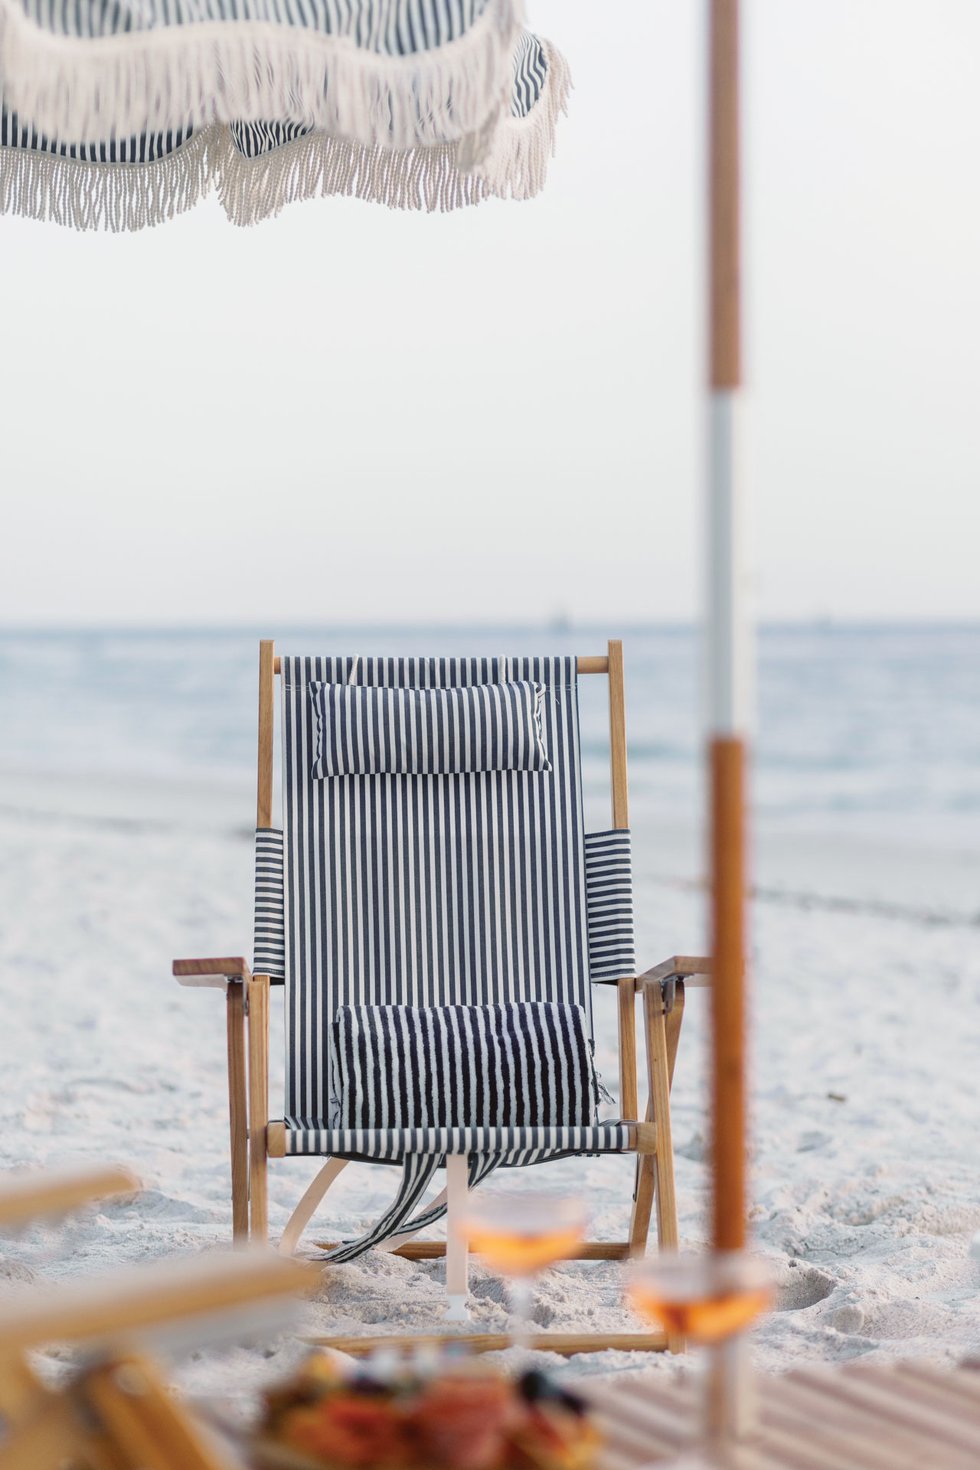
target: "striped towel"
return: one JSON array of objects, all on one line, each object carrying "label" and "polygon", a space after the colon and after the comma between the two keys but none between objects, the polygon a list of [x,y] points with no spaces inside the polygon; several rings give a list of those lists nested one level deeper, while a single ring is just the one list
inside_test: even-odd
[{"label": "striped towel", "polygon": [[449,1005],[438,1007],[370,1005],[340,1007],[332,1027],[331,1072],[335,1089],[335,1126],[352,1129],[449,1127],[594,1125],[599,1091],[586,1015],[582,1007],[572,1004],[530,1001],[488,1005]]}]

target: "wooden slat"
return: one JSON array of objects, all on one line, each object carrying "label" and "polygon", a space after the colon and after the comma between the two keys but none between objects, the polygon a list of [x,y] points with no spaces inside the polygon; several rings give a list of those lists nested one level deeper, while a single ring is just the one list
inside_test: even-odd
[{"label": "wooden slat", "polygon": [[739,0],[712,0],[710,13],[709,202],[709,377],[711,389],[725,390],[737,387],[741,380],[739,90]]},{"label": "wooden slat", "polygon": [[673,1004],[665,1017],[665,1025],[669,1083],[672,1088],[683,1019],[685,999],[685,986],[683,980],[678,980],[675,987]]},{"label": "wooden slat", "polygon": [[[564,1260],[624,1260],[629,1258],[631,1251],[630,1242],[582,1242],[574,1252],[558,1258]],[[411,1242],[390,1251],[389,1254],[413,1260],[443,1259],[446,1253],[446,1242],[441,1240]],[[317,1241],[316,1247],[325,1251],[334,1249],[340,1242]]]},{"label": "wooden slat", "polygon": [[89,1437],[70,1398],[64,1394],[45,1405],[44,1410],[9,1428],[5,1434],[1,1452],[3,1470],[49,1470],[49,1468],[93,1463],[85,1452],[90,1448]]},{"label": "wooden slat", "polygon": [[670,1104],[664,1007],[662,997],[651,987],[644,993],[644,1001],[647,1036],[648,1083],[657,1141],[656,1180],[656,1203],[659,1243],[662,1249],[677,1249],[678,1231],[670,1116]]},{"label": "wooden slat", "polygon": [[110,1443],[122,1450],[128,1463],[147,1470],[234,1470],[234,1463],[219,1446],[215,1438],[201,1430],[179,1403],[153,1365],[144,1358],[132,1358],[100,1365],[87,1374],[82,1385],[84,1396]]},{"label": "wooden slat", "polygon": [[269,1074],[269,980],[267,976],[255,976],[249,986],[248,1001],[248,1059],[250,1231],[253,1239],[262,1243],[268,1238],[267,1141]]},{"label": "wooden slat", "polygon": [[627,829],[629,824],[628,778],[623,647],[621,640],[609,640],[608,649],[611,783],[612,824],[614,829]]},{"label": "wooden slat", "polygon": [[34,1218],[62,1215],[99,1199],[136,1193],[140,1187],[139,1182],[131,1172],[121,1166],[83,1166],[38,1172],[30,1171],[14,1171],[0,1175],[0,1227],[9,1228],[21,1225]]},{"label": "wooden slat", "polygon": [[272,826],[274,718],[274,641],[263,639],[260,643],[259,663],[258,763],[257,768],[257,807],[256,824],[260,829]]},{"label": "wooden slat", "polygon": [[[360,1336],[329,1336],[308,1338],[310,1342],[353,1356],[365,1356],[380,1348],[457,1345],[474,1354],[502,1350],[512,1346],[510,1335],[497,1333],[482,1334],[446,1333],[445,1334]],[[591,1334],[546,1332],[532,1335],[528,1341],[530,1347],[567,1356],[608,1349],[631,1352],[663,1352],[667,1347],[664,1333]]]},{"label": "wooden slat", "polygon": [[633,978],[623,978],[618,983],[618,1026],[620,1082],[620,1116],[626,1120],[638,1119],[638,1072],[637,1063],[635,982]]},{"label": "wooden slat", "polygon": [[815,1396],[805,1385],[795,1382],[788,1374],[785,1380],[766,1385],[763,1391],[767,1417],[779,1411],[782,1422],[800,1437],[812,1437],[814,1433],[829,1436],[834,1444],[843,1444],[851,1462],[849,1470],[899,1470],[894,1447],[882,1444],[880,1422],[843,1405],[835,1405],[831,1412],[825,1400]]},{"label": "wooden slat", "polygon": [[132,1332],[209,1316],[235,1307],[296,1294],[319,1281],[318,1268],[283,1259],[263,1250],[243,1252],[211,1252],[177,1262],[168,1260],[149,1267],[122,1268],[110,1277],[84,1278],[9,1291],[0,1302],[0,1334],[6,1351],[18,1351],[57,1341],[62,1342],[115,1340]]},{"label": "wooden slat", "polygon": [[46,1403],[55,1396],[40,1379],[26,1358],[20,1354],[0,1354],[0,1415],[7,1424],[27,1422],[28,1416],[42,1411]]},{"label": "wooden slat", "polygon": [[870,1373],[833,1374],[816,1370],[803,1370],[792,1375],[797,1382],[805,1382],[838,1405],[845,1401],[892,1426],[891,1431],[900,1440],[899,1431],[908,1438],[914,1436],[928,1443],[944,1442],[947,1446],[944,1463],[952,1466],[951,1453],[957,1450],[980,1458],[980,1421],[968,1424],[936,1411],[933,1405],[921,1401],[907,1381],[899,1386]]},{"label": "wooden slat", "polygon": [[697,1432],[697,1422],[683,1394],[678,1394],[675,1382],[659,1382],[655,1385],[609,1381],[596,1385],[590,1380],[575,1382],[574,1387],[589,1403],[604,1433],[613,1443],[623,1447],[633,1445],[634,1465],[642,1465],[654,1455],[661,1457],[675,1454],[684,1446],[693,1442]]},{"label": "wooden slat", "polygon": [[244,986],[236,984],[227,985],[226,1011],[231,1176],[232,1194],[233,1238],[236,1242],[247,1239],[249,1223],[248,1182],[248,1117]]},{"label": "wooden slat", "polygon": [[719,1251],[741,1251],[746,1245],[746,1175],[745,952],[745,784],[746,750],[741,738],[713,738],[710,748],[711,826],[711,910],[714,981],[710,991],[712,1003],[711,1047],[712,1051],[711,1090],[713,1189],[713,1245]]},{"label": "wooden slat", "polygon": [[[893,1470],[915,1470],[918,1465],[932,1464],[931,1456],[936,1447],[933,1437],[919,1427],[887,1414],[859,1398],[855,1400],[848,1390],[853,1374],[825,1370],[821,1373],[793,1371],[780,1388],[780,1398],[797,1413],[801,1433],[820,1436],[829,1428],[846,1437],[855,1470],[878,1470],[882,1448],[888,1451]],[[975,1462],[958,1449],[947,1445],[943,1450],[942,1470],[965,1470]],[[824,1375],[831,1379],[827,1384],[821,1381]]]},{"label": "wooden slat", "polygon": [[655,1157],[647,1155],[637,1158],[630,1224],[631,1255],[638,1258],[643,1256],[647,1248],[655,1193]]},{"label": "wooden slat", "polygon": [[229,981],[236,981],[250,976],[250,968],[244,957],[238,956],[222,957],[190,958],[175,959],[172,964],[173,975],[179,979],[191,979],[198,978],[206,980]]},{"label": "wooden slat", "polygon": [[[604,656],[578,656],[576,661],[578,674],[604,674],[608,672],[608,658]],[[273,662],[274,674],[279,675],[281,671],[281,660],[279,656],[275,656]]]},{"label": "wooden slat", "polygon": [[[751,1466],[755,1470],[934,1470],[967,1470],[980,1464],[980,1387],[966,1370],[949,1371],[916,1365],[887,1366],[850,1363],[843,1366],[797,1370],[777,1377],[761,1375],[756,1379],[760,1403],[758,1430],[737,1450],[729,1450],[726,1466]],[[577,1384],[607,1435],[607,1456],[602,1470],[639,1470],[643,1465],[668,1460],[697,1438],[702,1389],[696,1378],[687,1375],[651,1382],[586,1380]]]},{"label": "wooden slat", "polygon": [[675,955],[645,971],[637,980],[637,989],[641,990],[646,983],[655,982],[673,978],[691,980],[698,976],[710,977],[713,965],[711,958],[699,956]]},{"label": "wooden slat", "polygon": [[895,1367],[896,1373],[914,1378],[941,1392],[950,1404],[951,1409],[970,1407],[980,1421],[980,1372],[967,1368],[961,1368],[953,1372],[928,1365],[898,1363]]}]

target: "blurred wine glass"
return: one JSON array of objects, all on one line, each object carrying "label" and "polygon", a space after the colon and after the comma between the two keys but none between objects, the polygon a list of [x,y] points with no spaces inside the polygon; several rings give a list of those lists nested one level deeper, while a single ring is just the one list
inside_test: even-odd
[{"label": "blurred wine glass", "polygon": [[545,1267],[574,1254],[585,1233],[587,1218],[584,1201],[576,1195],[501,1192],[471,1197],[458,1226],[473,1251],[481,1256],[490,1268],[510,1281],[511,1318],[509,1332],[512,1345],[524,1348],[531,1346],[530,1327],[534,1280]]},{"label": "blurred wine glass", "polygon": [[676,1462],[676,1470],[707,1470],[725,1463],[725,1448],[749,1433],[755,1417],[753,1383],[744,1335],[755,1320],[770,1307],[776,1290],[771,1265],[763,1259],[740,1253],[665,1254],[635,1263],[631,1271],[628,1292],[630,1304],[639,1315],[664,1327],[670,1346],[678,1348],[686,1341],[709,1349],[710,1359],[703,1391],[700,1440]]},{"label": "blurred wine glass", "polygon": [[637,1263],[630,1272],[629,1301],[638,1314],[663,1326],[668,1335],[702,1345],[714,1345],[743,1332],[771,1303],[775,1288],[769,1263],[755,1257],[739,1254],[693,1254],[667,1253]]}]

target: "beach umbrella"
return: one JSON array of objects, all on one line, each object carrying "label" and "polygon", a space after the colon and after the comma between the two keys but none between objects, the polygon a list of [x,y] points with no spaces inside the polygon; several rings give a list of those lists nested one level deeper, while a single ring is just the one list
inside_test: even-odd
[{"label": "beach umbrella", "polygon": [[[743,510],[739,471],[739,403],[741,383],[739,28],[739,0],[709,0],[708,71],[708,364],[705,547],[707,598],[705,622],[707,662],[710,924],[713,965],[711,1021],[712,1156],[713,1180],[712,1243],[721,1260],[743,1251],[746,1244],[746,779],[752,656],[741,541]],[[719,1436],[738,1436],[751,1418],[745,1339],[733,1338],[713,1355],[708,1403],[711,1426]]]},{"label": "beach umbrella", "polygon": [[234,223],[253,224],[301,198],[341,194],[407,209],[444,210],[480,202],[487,197],[529,198],[542,188],[569,85],[566,63],[552,46],[519,26],[513,0],[192,0],[82,0],[69,8],[41,0],[0,0],[0,210],[84,228],[135,229],[162,222],[215,192]]}]

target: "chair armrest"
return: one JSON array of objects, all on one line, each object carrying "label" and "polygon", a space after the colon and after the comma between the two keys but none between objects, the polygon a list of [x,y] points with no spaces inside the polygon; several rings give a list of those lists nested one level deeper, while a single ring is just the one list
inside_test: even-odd
[{"label": "chair armrest", "polygon": [[245,959],[240,957],[177,959],[173,961],[172,972],[181,985],[196,988],[222,988],[229,983],[241,983],[247,985],[251,978],[251,972]]},{"label": "chair armrest", "polygon": [[675,955],[646,971],[636,979],[636,990],[641,992],[646,985],[657,984],[674,979],[684,980],[685,984],[697,986],[710,986],[714,961],[709,957]]}]

